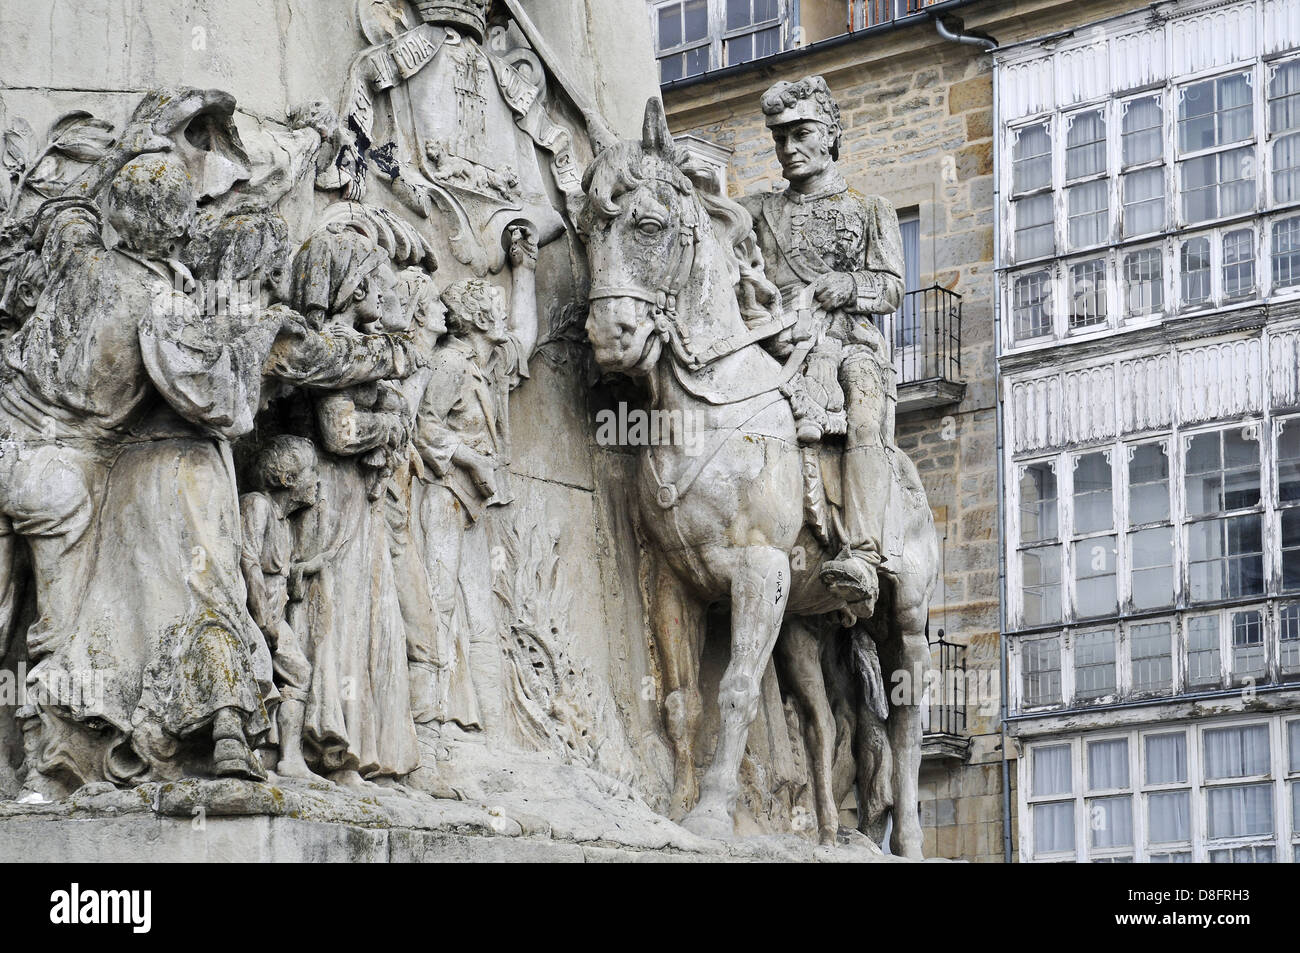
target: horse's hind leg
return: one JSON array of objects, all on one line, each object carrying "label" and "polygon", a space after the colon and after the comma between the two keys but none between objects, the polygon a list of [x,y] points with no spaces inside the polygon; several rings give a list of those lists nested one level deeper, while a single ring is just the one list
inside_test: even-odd
[{"label": "horse's hind leg", "polygon": [[734,832],[733,813],[739,790],[738,774],[746,745],[749,728],[757,714],[761,678],[769,661],[780,629],[791,584],[789,555],[775,548],[754,546],[741,551],[733,573],[731,591],[732,625],[731,657],[719,687],[720,734],[717,748],[702,785],[700,801],[683,824],[697,834],[718,838],[730,837]]},{"label": "horse's hind leg", "polygon": [[698,679],[704,620],[703,607],[686,592],[680,581],[667,567],[659,566],[654,584],[654,600],[652,623],[664,692],[663,715],[674,758],[674,780],[669,813],[674,820],[682,820],[698,796],[694,746],[702,710]]},{"label": "horse's hind leg", "polygon": [[882,647],[889,670],[907,672],[913,688],[903,703],[892,707],[889,722],[889,736],[893,759],[893,828],[890,848],[894,854],[915,859],[922,859],[922,832],[919,817],[919,776],[922,743],[921,700],[925,676],[931,665],[926,629],[927,605],[925,600],[906,606],[900,598],[896,619],[897,629],[891,644]]},{"label": "horse's hind leg", "polygon": [[836,727],[823,676],[821,661],[821,641],[818,634],[807,621],[797,618],[788,618],[777,644],[777,651],[800,709],[804,725],[817,815],[820,843],[830,845],[835,844],[838,831],[838,811],[833,792],[832,778]]}]

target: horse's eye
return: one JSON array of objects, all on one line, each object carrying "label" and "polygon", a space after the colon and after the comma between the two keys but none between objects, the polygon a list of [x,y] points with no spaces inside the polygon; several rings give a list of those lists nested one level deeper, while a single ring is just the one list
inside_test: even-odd
[{"label": "horse's eye", "polygon": [[659,222],[653,219],[646,218],[638,222],[636,226],[638,233],[642,236],[648,238],[655,238],[664,230],[664,226]]}]

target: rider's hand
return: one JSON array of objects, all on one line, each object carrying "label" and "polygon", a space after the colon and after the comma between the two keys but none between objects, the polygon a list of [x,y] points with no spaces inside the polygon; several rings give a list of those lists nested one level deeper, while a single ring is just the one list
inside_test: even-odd
[{"label": "rider's hand", "polygon": [[856,298],[857,288],[852,275],[840,272],[830,272],[819,277],[813,284],[813,296],[820,305],[828,310],[842,309]]},{"label": "rider's hand", "polygon": [[512,268],[519,269],[535,270],[537,266],[538,252],[537,242],[528,229],[520,226],[512,226],[509,231],[510,235],[509,257]]}]

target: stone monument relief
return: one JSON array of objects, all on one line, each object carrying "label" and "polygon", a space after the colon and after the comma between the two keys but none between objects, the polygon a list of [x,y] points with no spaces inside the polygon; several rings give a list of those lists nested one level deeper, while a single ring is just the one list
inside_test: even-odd
[{"label": "stone monument relief", "polygon": [[[294,30],[321,29],[309,69],[230,79],[254,100],[162,65],[150,92],[76,95],[34,82],[0,95],[0,855],[99,860],[131,855],[133,822],[176,820],[160,851],[181,860],[206,857],[188,822],[199,813],[248,859],[562,858],[591,848],[625,860],[643,851],[733,859],[919,858],[920,701],[890,676],[928,668],[927,619],[938,567],[935,531],[915,467],[893,444],[894,371],[877,319],[900,306],[903,255],[895,211],[838,174],[839,109],[821,77],[776,83],[760,102],[788,188],[733,201],[673,143],[660,102],[599,60],[576,59],[527,0],[357,0],[342,28],[316,5],[296,5]],[[112,849],[82,847],[63,827],[74,818],[113,826]],[[611,441],[597,423],[612,412],[666,422],[651,439],[635,427]],[[295,33],[272,46],[287,64]]]}]

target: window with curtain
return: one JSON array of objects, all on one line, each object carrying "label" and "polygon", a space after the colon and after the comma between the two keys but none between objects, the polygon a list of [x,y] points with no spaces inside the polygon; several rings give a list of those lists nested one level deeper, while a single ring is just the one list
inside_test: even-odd
[{"label": "window with curtain", "polygon": [[1300,216],[1275,222],[1272,227],[1272,275],[1274,287],[1278,289],[1300,285]]},{"label": "window with curtain", "polygon": [[1129,755],[1128,740],[1123,738],[1087,742],[1088,790],[1093,792],[1128,788],[1129,784]]},{"label": "window with curtain", "polygon": [[1034,854],[1041,855],[1075,850],[1074,813],[1074,801],[1059,802],[1035,804],[1033,808],[1034,828]]},{"label": "window with curtain", "polygon": [[1136,610],[1153,609],[1172,604],[1174,593],[1174,564],[1173,531],[1171,520],[1168,445],[1166,440],[1130,446],[1127,469],[1128,507],[1128,529],[1127,540],[1131,585],[1131,604]]},{"label": "window with curtain", "polygon": [[1089,110],[1067,118],[1066,178],[1068,182],[1107,172],[1106,125],[1103,110]]},{"label": "window with curtain", "polygon": [[1022,673],[1022,693],[1024,705],[1028,708],[1061,703],[1061,658],[1059,637],[1053,638],[1026,640],[1021,643]]},{"label": "window with curtain", "polygon": [[1214,787],[1207,791],[1208,836],[1212,839],[1222,839],[1273,834],[1273,791],[1271,784]]},{"label": "window with curtain", "polygon": [[1222,682],[1222,673],[1220,647],[1220,619],[1219,614],[1189,617],[1187,621],[1188,643],[1188,688],[1193,689],[1204,689],[1218,687]]},{"label": "window with curtain", "polygon": [[1185,507],[1189,521],[1186,528],[1190,599],[1198,602],[1262,594],[1264,587],[1262,521],[1260,512],[1242,512],[1237,515],[1223,515],[1236,511],[1259,510],[1261,502],[1259,440],[1253,427],[1241,427],[1184,436]]},{"label": "window with curtain", "polygon": [[1211,254],[1210,239],[1205,236],[1198,236],[1183,242],[1180,251],[1182,301],[1185,306],[1192,306],[1209,303],[1211,296]]},{"label": "window with curtain", "polygon": [[1067,188],[1067,229],[1070,248],[1079,249],[1105,243],[1109,237],[1108,182],[1103,178]]},{"label": "window with curtain", "polygon": [[1252,724],[1208,729],[1203,732],[1203,768],[1207,780],[1235,779],[1267,775],[1270,770],[1269,728],[1267,724]]},{"label": "window with curtain", "polygon": [[1013,146],[1013,193],[1020,194],[1052,187],[1052,150],[1049,124],[1044,122],[1017,130]]},{"label": "window with curtain", "polygon": [[1145,782],[1148,786],[1184,783],[1188,780],[1186,737],[1184,732],[1177,732],[1152,734],[1145,736],[1145,753],[1146,757]]},{"label": "window with curtain", "polygon": [[1123,104],[1122,137],[1122,162],[1125,169],[1152,162],[1163,161],[1164,152],[1163,115],[1161,95],[1150,95],[1131,100]]},{"label": "window with curtain", "polygon": [[1288,592],[1300,591],[1300,418],[1292,417],[1277,422],[1274,453],[1276,506],[1278,510],[1281,572],[1281,589]]},{"label": "window with curtain", "polygon": [[1072,331],[1107,324],[1106,263],[1104,259],[1095,259],[1070,266],[1070,297],[1069,326]]},{"label": "window with curtain", "polygon": [[901,307],[895,314],[894,347],[899,348],[913,347],[921,342],[923,334],[917,304],[917,296],[905,294],[920,290],[920,221],[917,212],[899,215],[899,224],[903,247],[904,267],[904,297]]},{"label": "window with curtain", "polygon": [[1115,535],[1113,481],[1110,453],[1102,451],[1073,457],[1073,557],[1075,588],[1075,615],[1081,618],[1117,613],[1116,557],[1117,539]]},{"label": "window with curtain", "polygon": [[1055,231],[1053,198],[1050,192],[1014,200],[1015,228],[1014,238],[1016,258],[1020,261],[1052,255],[1055,250]]},{"label": "window with curtain", "polygon": [[[1034,804],[1032,811],[1034,830],[1034,854],[1049,854],[1075,850],[1074,809],[1075,801],[1069,800]],[[1030,798],[1070,796],[1072,792],[1071,745],[1038,746],[1031,749],[1032,777],[1030,787]]]},{"label": "window with curtain", "polygon": [[1147,693],[1166,692],[1173,688],[1172,641],[1171,627],[1168,622],[1131,625],[1129,632],[1132,688],[1135,693]]},{"label": "window with curtain", "polygon": [[1067,744],[1033,748],[1032,767],[1033,771],[1032,794],[1036,797],[1051,796],[1072,793],[1071,746]]},{"label": "window with curtain", "polygon": [[1051,276],[1046,270],[1016,277],[1013,282],[1012,301],[1013,327],[1015,341],[1020,342],[1052,333],[1051,292]]},{"label": "window with curtain", "polygon": [[1088,701],[1115,694],[1117,689],[1116,676],[1116,638],[1113,629],[1079,633],[1075,638],[1074,652],[1075,696],[1077,700]]},{"label": "window with curtain", "polygon": [[1248,71],[1184,86],[1179,92],[1178,129],[1179,152],[1186,153],[1209,149],[1247,140],[1253,137],[1252,79]]},{"label": "window with curtain", "polygon": [[1060,621],[1062,611],[1060,534],[1058,516],[1058,486],[1054,466],[1049,460],[1022,466],[1019,480],[1021,589],[1022,595],[1022,621],[1025,626],[1043,625]]},{"label": "window with curtain", "polygon": [[1124,291],[1126,302],[1125,312],[1131,316],[1142,316],[1159,312],[1163,307],[1164,280],[1161,251],[1155,247],[1132,252],[1124,256]]},{"label": "window with curtain", "polygon": [[1273,67],[1269,81],[1268,96],[1269,131],[1273,138],[1273,174],[1274,200],[1279,203],[1300,201],[1300,59]]},{"label": "window with curtain", "polygon": [[1191,224],[1253,211],[1256,204],[1256,192],[1254,147],[1250,146],[1234,149],[1186,160],[1180,164],[1182,212],[1185,223]]},{"label": "window with curtain", "polygon": [[1131,797],[1127,795],[1091,798],[1087,802],[1090,832],[1090,847],[1098,849],[1119,848],[1131,848],[1133,844],[1133,834]]},{"label": "window with curtain", "polygon": [[1163,168],[1157,167],[1127,173],[1122,177],[1123,197],[1123,233],[1126,238],[1162,231],[1165,226],[1165,185]]}]

